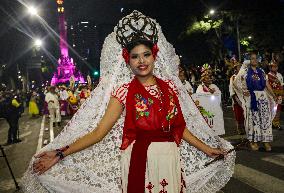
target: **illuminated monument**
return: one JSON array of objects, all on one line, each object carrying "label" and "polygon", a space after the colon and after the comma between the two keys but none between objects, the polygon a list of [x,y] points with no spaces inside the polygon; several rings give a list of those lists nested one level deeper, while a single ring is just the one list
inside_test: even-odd
[{"label": "illuminated monument", "polygon": [[75,81],[79,81],[80,83],[84,83],[85,81],[83,77],[79,71],[76,68],[71,57],[70,58],[68,53],[67,36],[67,25],[65,19],[64,8],[63,4],[65,0],[57,0],[58,11],[59,15],[59,22],[60,42],[60,49],[61,55],[59,59],[58,60],[58,64],[57,71],[55,72],[51,81],[51,85],[56,85],[62,83],[68,83],[70,79],[71,76],[74,76],[75,80]]}]

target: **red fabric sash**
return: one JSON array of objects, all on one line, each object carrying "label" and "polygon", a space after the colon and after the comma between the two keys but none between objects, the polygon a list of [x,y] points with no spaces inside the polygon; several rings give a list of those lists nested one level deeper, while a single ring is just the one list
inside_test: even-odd
[{"label": "red fabric sash", "polygon": [[146,170],[147,156],[147,152],[148,148],[152,141],[153,142],[163,142],[174,141],[172,133],[168,132],[158,131],[159,130],[155,131],[138,131],[137,133],[137,137],[132,149],[130,165],[128,178],[128,182],[127,193],[144,193],[145,191],[145,176]]}]

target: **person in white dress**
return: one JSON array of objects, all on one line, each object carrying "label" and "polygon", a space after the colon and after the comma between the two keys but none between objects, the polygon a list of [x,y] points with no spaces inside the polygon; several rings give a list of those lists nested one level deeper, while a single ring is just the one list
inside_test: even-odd
[{"label": "person in white dress", "polygon": [[275,110],[276,105],[275,101],[277,100],[276,96],[273,91],[266,78],[265,72],[260,68],[258,66],[257,54],[252,52],[250,55],[250,60],[248,63],[246,60],[239,72],[235,78],[234,83],[235,92],[240,100],[244,111],[245,123],[245,127],[247,139],[250,141],[250,145],[251,149],[255,151],[259,150],[259,142],[263,143],[266,151],[272,151],[271,142],[273,141],[272,126],[272,121],[275,115]]},{"label": "person in white dress", "polygon": [[56,124],[57,123],[59,127],[61,123],[61,120],[60,107],[58,94],[55,92],[55,88],[54,86],[50,86],[49,91],[46,95],[45,98],[46,103],[47,101],[48,107],[48,108],[50,116],[50,125],[54,127]]}]

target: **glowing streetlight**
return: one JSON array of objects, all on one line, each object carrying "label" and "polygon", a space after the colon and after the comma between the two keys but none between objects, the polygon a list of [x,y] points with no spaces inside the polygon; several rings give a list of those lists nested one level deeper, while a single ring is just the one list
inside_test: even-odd
[{"label": "glowing streetlight", "polygon": [[33,6],[29,6],[28,9],[28,13],[31,15],[38,15],[38,9],[37,8]]},{"label": "glowing streetlight", "polygon": [[214,15],[215,14],[215,10],[213,9],[212,8],[209,12],[210,15]]},{"label": "glowing streetlight", "polygon": [[42,40],[38,39],[37,38],[34,42],[34,45],[37,47],[41,47],[43,43]]}]

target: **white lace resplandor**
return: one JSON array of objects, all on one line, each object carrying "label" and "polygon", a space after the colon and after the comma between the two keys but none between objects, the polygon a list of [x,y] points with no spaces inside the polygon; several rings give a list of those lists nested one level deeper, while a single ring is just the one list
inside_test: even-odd
[{"label": "white lace resplandor", "polygon": [[[113,128],[102,141],[84,150],[68,156],[42,175],[38,176],[32,173],[32,164],[34,159],[31,160],[29,167],[24,175],[22,183],[25,191],[31,193],[57,192],[72,193],[121,193],[120,149],[125,113],[124,112]],[[116,35],[113,31],[105,40],[102,51],[101,58],[101,78],[100,82],[91,95],[65,127],[63,131],[49,144],[40,150],[40,152],[51,150],[65,146],[95,129],[104,114],[111,95],[111,91],[118,86],[130,82],[133,77],[132,73],[128,68],[122,56],[122,49],[116,40]],[[158,77],[165,80],[172,80],[178,89],[179,93],[179,99],[183,114],[189,130],[200,139],[207,144],[213,147],[221,147],[225,149],[229,149],[233,147],[227,142],[219,137],[215,137],[185,89],[178,77],[178,69],[179,59],[173,47],[165,38],[159,25],[153,20],[157,24],[158,32],[158,44],[159,50],[155,65],[154,74]],[[194,147],[183,141],[181,145],[180,150],[182,161],[183,176],[186,183],[187,193],[210,193],[215,192],[223,187],[228,181],[233,173],[235,157],[235,152],[228,154],[224,160],[218,161],[204,168],[204,164],[212,159]]]}]

